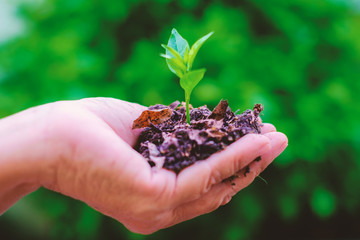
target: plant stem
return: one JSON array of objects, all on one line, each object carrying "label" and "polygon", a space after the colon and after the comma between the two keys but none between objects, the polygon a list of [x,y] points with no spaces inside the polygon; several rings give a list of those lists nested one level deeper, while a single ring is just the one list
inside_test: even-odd
[{"label": "plant stem", "polygon": [[190,94],[185,93],[186,110],[186,114],[187,122],[190,126],[190,119],[189,106],[190,96],[189,96]]}]

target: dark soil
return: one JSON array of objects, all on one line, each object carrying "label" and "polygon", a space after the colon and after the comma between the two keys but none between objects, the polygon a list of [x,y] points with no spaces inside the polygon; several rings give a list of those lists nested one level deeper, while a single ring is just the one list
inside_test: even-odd
[{"label": "dark soil", "polygon": [[164,168],[178,173],[186,167],[191,165],[197,161],[206,159],[211,155],[225,148],[232,143],[247,134],[252,133],[261,133],[261,125],[258,120],[259,115],[263,108],[260,104],[256,104],[252,110],[247,110],[240,114],[233,113],[228,105],[228,102],[221,100],[217,107],[216,106],[212,112],[205,106],[190,109],[191,125],[187,124],[184,104],[181,104],[177,101],[168,106],[158,104],[147,108],[155,111],[168,108],[172,110],[171,117],[165,121],[156,125],[152,123],[141,132],[135,149],[144,156],[152,167]]}]

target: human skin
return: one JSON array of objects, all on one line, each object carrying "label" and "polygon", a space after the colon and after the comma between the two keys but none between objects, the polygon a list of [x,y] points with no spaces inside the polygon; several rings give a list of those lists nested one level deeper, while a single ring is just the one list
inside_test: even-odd
[{"label": "human skin", "polygon": [[[261,134],[250,134],[243,137],[220,152],[214,154],[206,160],[198,162],[182,170],[178,175],[165,169],[151,168],[145,159],[133,149],[141,129],[132,130],[132,123],[146,107],[140,105],[110,98],[90,98],[80,100],[55,102],[28,109],[0,120],[0,215],[19,199],[41,187],[47,188],[87,203],[91,207],[117,220],[133,232],[148,234],[212,211],[229,202],[236,193],[250,184],[287,146],[287,138],[270,124],[264,124]],[[223,180],[235,174],[240,175],[231,182]],[[253,161],[258,156],[262,157],[262,161]],[[244,174],[248,166],[249,172]]]}]

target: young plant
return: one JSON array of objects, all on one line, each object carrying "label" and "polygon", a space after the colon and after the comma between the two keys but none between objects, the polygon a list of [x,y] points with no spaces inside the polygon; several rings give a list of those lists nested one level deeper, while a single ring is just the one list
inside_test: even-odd
[{"label": "young plant", "polygon": [[203,44],[213,33],[213,31],[197,40],[190,49],[188,42],[179,34],[175,28],[173,28],[167,45],[162,44],[161,46],[166,50],[165,54],[160,55],[165,58],[168,66],[170,70],[180,78],[180,86],[185,90],[186,113],[187,123],[190,124],[189,104],[191,92],[204,76],[206,69],[204,68],[192,70],[193,63],[196,56],[200,48]]}]

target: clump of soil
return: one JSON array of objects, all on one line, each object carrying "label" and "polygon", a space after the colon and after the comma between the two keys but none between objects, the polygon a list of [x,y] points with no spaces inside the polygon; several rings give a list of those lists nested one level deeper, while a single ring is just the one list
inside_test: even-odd
[{"label": "clump of soil", "polygon": [[231,111],[226,100],[221,100],[219,104],[211,111],[205,106],[190,109],[191,125],[186,123],[185,105],[177,101],[168,106],[159,104],[149,107],[134,123],[134,128],[145,127],[140,135],[135,149],[144,156],[152,167],[164,168],[178,173],[186,167],[191,165],[197,161],[204,160],[214,153],[219,151],[245,135],[251,133],[261,133],[261,125],[258,120],[259,115],[263,108],[260,104],[256,104],[252,110],[247,110],[240,114],[237,114]]}]

